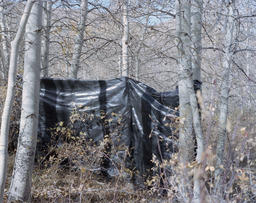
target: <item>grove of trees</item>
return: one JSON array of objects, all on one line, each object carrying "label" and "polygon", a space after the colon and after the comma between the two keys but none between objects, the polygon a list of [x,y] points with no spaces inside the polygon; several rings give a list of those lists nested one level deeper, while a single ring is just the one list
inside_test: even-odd
[{"label": "grove of trees", "polygon": [[[34,0],[22,1],[0,0],[0,92],[1,133],[0,138],[0,202],[16,200],[27,202],[33,200],[36,189],[34,182],[40,175],[40,171],[33,172],[36,149],[39,103],[40,77],[91,80],[104,80],[120,77],[129,77],[140,81],[160,91],[167,91],[178,87],[179,95],[178,141],[179,151],[168,164],[173,168],[173,175],[168,180],[167,195],[160,197],[154,193],[159,190],[148,189],[151,193],[139,193],[135,190],[130,194],[131,201],[149,201],[155,198],[164,198],[168,202],[256,202],[256,130],[255,126],[256,98],[256,71],[254,67],[256,36],[256,2],[252,0],[53,0]],[[7,152],[13,132],[12,128],[14,123],[19,123],[17,150]],[[87,185],[80,188],[80,202]],[[201,84],[201,88],[195,90],[194,83]],[[62,195],[72,200],[71,193]],[[17,95],[17,91],[22,91],[22,98]],[[18,84],[17,78],[22,78],[22,84]],[[15,100],[19,101],[19,107],[15,104]],[[15,161],[8,158],[8,153]],[[81,169],[81,177],[85,172]],[[122,187],[118,186],[115,191]]]}]

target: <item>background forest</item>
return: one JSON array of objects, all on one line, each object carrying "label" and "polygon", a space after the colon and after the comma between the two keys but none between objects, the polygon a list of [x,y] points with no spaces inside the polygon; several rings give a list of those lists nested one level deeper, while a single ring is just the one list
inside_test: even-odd
[{"label": "background forest", "polygon": [[[255,67],[256,41],[256,0],[88,0],[30,0],[26,1],[12,0],[0,0],[0,112],[2,116],[0,143],[0,201],[7,201],[7,190],[10,201],[15,200],[39,202],[256,202],[256,117],[256,71]],[[100,152],[104,153],[103,145],[92,147],[88,142],[85,150],[82,146],[85,140],[68,137],[65,144],[51,149],[54,153],[46,155],[37,160],[32,174],[35,144],[34,140],[37,123],[32,115],[38,115],[39,77],[90,80],[106,80],[124,76],[143,82],[161,92],[173,90],[178,86],[180,101],[180,115],[177,120],[179,127],[179,152],[173,154],[168,163],[159,163],[154,160],[156,166],[172,167],[172,173],[167,178],[157,174],[145,182],[145,186],[137,188],[131,183],[127,182],[128,171],[122,165],[118,166],[121,175],[116,178],[107,181],[99,175],[95,168],[100,159]],[[15,156],[22,161],[22,153],[27,154],[28,151],[17,148],[17,138],[21,131],[26,133],[26,140],[33,153],[27,159],[27,173],[21,179],[17,159],[14,166]],[[68,130],[60,123],[55,132],[67,136]],[[193,88],[193,81],[202,82],[202,89],[195,92]],[[15,187],[25,188],[17,193]],[[31,123],[29,130],[26,122]],[[24,100],[31,97],[31,101]],[[7,148],[9,157],[7,162]],[[67,157],[71,160],[66,163]]]}]

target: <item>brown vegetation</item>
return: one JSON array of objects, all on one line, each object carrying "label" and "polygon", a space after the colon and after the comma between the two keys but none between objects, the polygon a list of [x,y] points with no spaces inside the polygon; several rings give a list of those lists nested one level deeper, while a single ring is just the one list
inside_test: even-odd
[{"label": "brown vegetation", "polygon": [[[48,147],[48,153],[40,154],[33,173],[32,202],[182,202],[184,194],[184,185],[180,185],[181,175],[181,168],[186,167],[188,170],[188,177],[191,177],[196,166],[193,162],[185,166],[178,163],[178,154],[173,154],[172,159],[161,163],[154,156],[153,159],[154,166],[152,170],[154,175],[146,180],[143,186],[137,186],[133,184],[131,180],[132,172],[124,166],[124,162],[116,161],[112,156],[110,159],[113,163],[115,170],[112,177],[105,177],[101,172],[100,165],[105,152],[104,149],[106,142],[111,142],[111,138],[96,145],[86,138],[86,133],[80,132],[81,136],[73,136],[75,133],[72,124],[65,126],[61,121],[52,132],[54,144]],[[256,145],[254,117],[250,112],[244,113],[238,113],[234,117],[240,120],[230,118],[231,125],[228,137],[228,144],[225,151],[225,156],[224,175],[221,181],[226,191],[223,191],[226,202],[254,202],[256,193],[255,189],[256,181],[256,165],[255,158],[256,154],[255,149]],[[218,202],[222,200],[215,198],[213,189],[215,165],[215,150],[216,137],[214,133],[216,130],[214,125],[216,117],[216,113],[212,112],[206,115],[211,117],[204,121],[204,129],[207,136],[207,149],[204,154],[203,170],[201,176],[205,185],[203,186],[205,197],[201,197],[207,202]],[[10,147],[10,156],[8,170],[8,185],[9,183],[14,159],[15,147]],[[73,115],[70,120],[88,119],[88,117],[81,118],[81,115]],[[12,130],[10,136],[10,146],[13,146],[13,136],[17,133]],[[19,111],[18,104],[14,109],[14,113]],[[115,154],[118,150],[114,147],[111,154]],[[192,188],[191,191],[187,191],[192,197]],[[18,121],[12,120],[12,125]],[[159,172],[160,168],[164,169]],[[210,125],[212,129],[208,129]]]}]

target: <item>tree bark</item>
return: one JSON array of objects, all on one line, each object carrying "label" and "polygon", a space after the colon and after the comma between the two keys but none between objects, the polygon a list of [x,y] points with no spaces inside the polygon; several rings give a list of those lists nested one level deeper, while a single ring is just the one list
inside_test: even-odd
[{"label": "tree bark", "polygon": [[2,202],[3,198],[5,184],[6,176],[7,163],[8,153],[8,139],[10,124],[10,117],[14,98],[17,67],[18,56],[19,46],[24,33],[27,22],[34,0],[28,0],[25,7],[23,15],[22,15],[18,30],[14,40],[11,43],[10,63],[8,77],[8,84],[6,98],[3,110],[1,123],[0,146],[0,202]]},{"label": "tree bark", "polygon": [[[201,180],[202,168],[202,158],[205,146],[204,139],[202,131],[201,118],[199,110],[203,111],[202,96],[201,89],[197,90],[196,95],[194,95],[194,91],[191,85],[192,80],[190,79],[189,84],[190,82],[190,101],[192,109],[193,119],[193,124],[195,132],[197,144],[197,154],[196,158],[197,164],[194,170],[194,185],[193,189],[194,197],[194,202],[200,202],[202,195],[202,188],[203,184]],[[202,39],[201,35],[202,29],[202,23],[203,1],[201,0],[194,0],[191,6],[191,23],[192,52],[192,70],[193,80],[201,82],[201,63],[202,59],[201,55],[202,45]]]},{"label": "tree bark", "polygon": [[122,69],[121,76],[128,77],[129,75],[129,64],[128,60],[129,57],[128,52],[129,30],[128,13],[128,0],[123,0],[122,10],[123,26],[122,46]]},{"label": "tree bark", "polygon": [[192,61],[192,66],[193,76],[193,80],[197,80],[201,82],[201,63],[202,59],[201,55],[202,45],[202,39],[201,35],[202,29],[202,19],[203,5],[203,1],[201,0],[194,0],[191,7],[191,11],[192,15],[191,16],[191,28],[192,48],[192,54],[193,52]]},{"label": "tree bark", "polygon": [[41,42],[42,20],[42,4],[41,0],[38,0],[34,5],[31,12],[26,29],[25,40],[25,47],[24,70],[23,81],[22,106],[18,144],[13,173],[10,187],[9,192],[9,201],[16,200],[25,202],[30,200],[31,185],[34,160],[37,138],[39,103],[40,77],[41,51]]},{"label": "tree bark", "polygon": [[44,2],[44,28],[45,26],[44,33],[44,38],[42,52],[42,63],[43,77],[48,77],[49,65],[49,51],[50,39],[51,21],[52,5],[52,1],[48,1]]},{"label": "tree bark", "polygon": [[176,25],[176,29],[178,40],[178,56],[179,76],[179,80],[178,84],[179,90],[179,112],[180,116],[179,139],[179,157],[182,169],[183,179],[181,184],[184,189],[184,193],[188,202],[190,190],[192,187],[188,177],[187,165],[193,160],[194,156],[194,149],[192,113],[191,108],[187,85],[187,76],[184,70],[191,72],[191,50],[190,52],[191,44],[190,38],[191,34],[191,30],[190,23],[191,16],[190,10],[191,4],[190,0],[177,0],[176,4],[177,8]]},{"label": "tree bark", "polygon": [[78,72],[80,68],[80,62],[82,49],[84,41],[84,35],[86,24],[87,15],[88,11],[88,0],[81,0],[80,20],[79,22],[78,29],[78,33],[75,40],[74,51],[71,64],[72,69],[71,74],[72,72],[72,78],[77,79],[78,75]]},{"label": "tree bark", "polygon": [[[4,7],[2,6],[0,6],[0,15],[1,21],[0,19],[1,33],[2,31],[1,36],[2,34],[1,41],[2,42],[1,45],[2,46],[1,48],[2,54],[1,52],[2,62],[2,67],[3,79],[7,80],[8,72],[9,63],[10,55],[9,57],[8,42],[8,33],[6,21],[6,16],[4,12]],[[4,0],[0,0],[0,3],[3,4],[4,2]]]},{"label": "tree bark", "polygon": [[139,78],[140,70],[140,64],[141,62],[140,57],[140,53],[143,46],[142,46],[145,39],[145,37],[148,27],[149,17],[149,13],[146,18],[146,22],[145,26],[143,30],[142,36],[139,40],[137,48],[135,52],[136,56],[135,54],[135,79],[137,80],[141,79]]},{"label": "tree bark", "polygon": [[5,72],[5,56],[4,56],[2,47],[0,45],[0,55],[2,67],[0,64],[0,81],[1,79],[4,80],[6,79]]},{"label": "tree bark", "polygon": [[[176,18],[178,24],[177,29],[178,40],[179,66],[179,98],[180,106],[179,110],[180,114],[180,122],[179,145],[180,161],[184,167],[183,174],[183,181],[182,183],[185,189],[185,192],[187,196],[187,201],[191,200],[191,195],[190,188],[192,188],[192,184],[188,178],[189,175],[186,167],[189,163],[193,161],[195,156],[194,151],[195,147],[194,145],[195,141],[195,137],[197,141],[196,165],[194,169],[194,185],[193,198],[195,202],[200,202],[201,191],[200,182],[200,176],[202,157],[204,149],[204,140],[202,131],[200,115],[198,107],[198,103],[194,89],[192,64],[192,60],[191,56],[193,52],[191,40],[192,36],[191,29],[191,0],[180,0],[177,4],[177,12],[178,16]],[[194,60],[194,62],[198,63],[197,72],[200,73],[200,66],[201,61]]]},{"label": "tree bark", "polygon": [[224,74],[222,80],[219,110],[220,111],[218,125],[218,136],[216,152],[217,156],[215,171],[214,178],[215,176],[215,191],[217,195],[221,195],[223,187],[223,183],[221,183],[224,164],[224,156],[225,146],[227,134],[226,130],[228,113],[228,108],[230,85],[231,81],[230,74],[232,63],[233,56],[237,45],[236,40],[235,22],[234,18],[235,12],[234,14],[235,6],[235,0],[231,0],[226,3],[226,15],[227,17],[226,22],[224,44],[224,52],[223,62]]}]

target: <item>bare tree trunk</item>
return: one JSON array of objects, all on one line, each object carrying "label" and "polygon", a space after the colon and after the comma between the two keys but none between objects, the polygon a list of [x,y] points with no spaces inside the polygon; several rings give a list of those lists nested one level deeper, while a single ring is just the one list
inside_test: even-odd
[{"label": "bare tree trunk", "polygon": [[128,0],[123,0],[122,10],[123,14],[123,28],[122,45],[122,71],[121,76],[128,77],[129,75],[129,66],[128,59],[129,57],[128,52],[129,30],[128,13]]},{"label": "bare tree trunk", "polygon": [[201,63],[202,59],[201,55],[202,45],[202,39],[201,35],[202,29],[202,19],[203,5],[203,1],[201,0],[194,0],[191,7],[191,14],[192,12],[191,19],[192,27],[191,27],[192,47],[192,54],[193,52],[192,62],[193,80],[197,80],[201,82]]},{"label": "bare tree trunk", "polygon": [[[201,107],[201,111],[203,111],[202,96],[201,89],[197,90],[196,94],[198,98],[195,97],[192,87],[190,87],[190,100],[192,108],[193,116],[193,123],[196,136],[197,146],[197,154],[196,158],[197,164],[194,170],[194,185],[193,189],[194,197],[194,202],[200,202],[202,194],[202,188],[203,184],[201,180],[202,168],[201,169],[202,163],[202,158],[204,150],[205,145],[203,136],[201,123],[201,119],[198,107]],[[201,63],[202,59],[201,55],[202,43],[202,39],[201,35],[202,29],[202,23],[203,1],[201,0],[194,0],[191,6],[191,20],[192,24],[191,28],[192,48],[192,67],[193,77],[192,75],[193,80],[201,82]],[[192,83],[191,79],[189,82]]]},{"label": "bare tree trunk", "polygon": [[[249,78],[250,76],[250,57],[251,55],[249,51],[247,51],[246,54],[246,74]],[[248,14],[248,15],[252,15],[252,9],[250,3],[249,5],[249,0],[247,1],[248,7],[247,6],[246,10]],[[249,36],[250,34],[248,33],[251,33],[251,23],[247,22],[246,25],[246,31],[248,34]],[[251,43],[250,37],[248,36],[247,37],[246,42],[246,46],[249,47]]]},{"label": "bare tree trunk", "polygon": [[16,200],[25,202],[30,200],[31,185],[32,177],[32,173],[34,162],[34,158],[37,140],[38,117],[39,109],[39,94],[40,86],[41,42],[42,18],[42,4],[41,0],[38,0],[34,5],[31,12],[26,29],[25,42],[26,40],[25,49],[26,47],[24,62],[23,88],[22,99],[22,106],[18,144],[13,173],[10,187],[9,192],[9,201]]},{"label": "bare tree trunk", "polygon": [[47,1],[45,2],[44,3],[44,28],[45,26],[44,33],[44,37],[42,53],[42,63],[43,75],[44,77],[48,77],[49,63],[49,49],[50,39],[51,21],[52,5],[52,1]]},{"label": "bare tree trunk", "polygon": [[139,39],[139,41],[135,54],[136,54],[135,57],[135,79],[138,80],[139,80],[140,64],[140,53],[143,46],[142,46],[145,39],[146,31],[147,33],[149,19],[149,15],[147,15],[146,22],[142,35],[141,39]]},{"label": "bare tree trunk", "polygon": [[70,73],[69,69],[69,65],[67,61],[65,59],[65,72],[67,77],[69,77]]},{"label": "bare tree trunk", "polygon": [[2,67],[0,64],[0,79],[6,80],[4,79],[6,79],[5,72],[5,56],[4,56],[2,47],[0,45],[0,55]]},{"label": "bare tree trunk", "polygon": [[10,124],[10,117],[14,98],[15,88],[16,77],[17,67],[18,56],[19,46],[24,33],[27,22],[34,0],[28,0],[25,7],[23,15],[22,15],[18,30],[14,40],[11,43],[10,63],[8,77],[8,84],[6,98],[3,110],[1,123],[0,146],[0,202],[2,202],[3,198],[5,184],[6,176],[7,161],[8,151],[7,152],[8,146],[8,139]]},{"label": "bare tree trunk", "polygon": [[[1,44],[2,48],[1,46],[2,54],[1,52],[2,60],[2,68],[4,79],[7,80],[8,71],[9,63],[9,58],[8,41],[8,33],[6,21],[6,17],[4,11],[3,13],[4,9],[3,6],[0,6],[0,19],[1,17],[0,23],[2,35]],[[1,5],[3,2],[4,4],[4,0],[0,0]]]},{"label": "bare tree trunk", "polygon": [[120,54],[119,56],[118,65],[119,77],[122,77],[122,55]]},{"label": "bare tree trunk", "polygon": [[179,110],[180,116],[179,139],[179,157],[182,169],[183,179],[181,183],[187,200],[185,201],[189,201],[190,197],[188,196],[192,187],[188,176],[187,164],[193,160],[194,156],[193,124],[192,119],[192,114],[189,95],[187,86],[186,82],[187,78],[186,77],[185,70],[191,72],[191,54],[190,50],[191,46],[190,39],[191,34],[190,19],[190,8],[191,4],[190,0],[177,0],[177,9],[176,22],[177,20],[176,28],[178,40],[178,50],[179,80],[178,84],[179,90]]},{"label": "bare tree trunk", "polygon": [[231,81],[230,77],[230,73],[232,64],[232,59],[237,45],[236,40],[235,22],[234,18],[235,0],[231,0],[226,3],[226,17],[227,15],[226,23],[224,43],[224,55],[223,62],[224,74],[222,80],[220,100],[219,110],[220,110],[218,125],[218,136],[216,153],[217,155],[215,175],[215,191],[217,195],[221,195],[222,189],[223,184],[221,184],[223,167],[224,165],[224,153],[226,140],[227,134],[226,136],[226,131],[228,111],[228,105],[230,85]]},{"label": "bare tree trunk", "polygon": [[141,79],[139,78],[140,70],[140,65],[141,61],[139,56],[139,52],[137,53],[136,54],[136,55],[134,59],[135,59],[135,79],[137,80]]},{"label": "bare tree trunk", "polygon": [[77,79],[78,75],[78,72],[80,68],[80,63],[81,53],[84,41],[84,35],[86,23],[87,16],[88,10],[88,0],[81,0],[80,20],[79,22],[78,29],[78,33],[75,40],[74,51],[72,59],[71,68],[72,66],[72,78]]},{"label": "bare tree trunk", "polygon": [[[196,161],[197,163],[194,169],[194,189],[193,194],[194,202],[200,202],[201,190],[200,178],[202,157],[204,149],[204,140],[202,131],[200,115],[198,107],[198,103],[194,89],[193,76],[192,64],[191,59],[192,52],[191,33],[191,0],[182,0],[178,1],[177,8],[177,12],[178,16],[176,18],[178,24],[177,31],[179,42],[178,46],[179,60],[179,94],[180,110],[179,108],[180,116],[180,123],[179,146],[180,160],[184,168],[183,173],[184,178],[182,183],[185,189],[185,193],[187,197],[187,201],[191,200],[192,193],[191,195],[192,184],[188,178],[189,174],[186,168],[187,164],[193,161],[195,156],[194,151],[195,147],[194,132],[196,137],[197,143],[197,152]],[[200,66],[201,61],[194,60],[194,62],[198,63],[197,70],[200,75]]]}]

